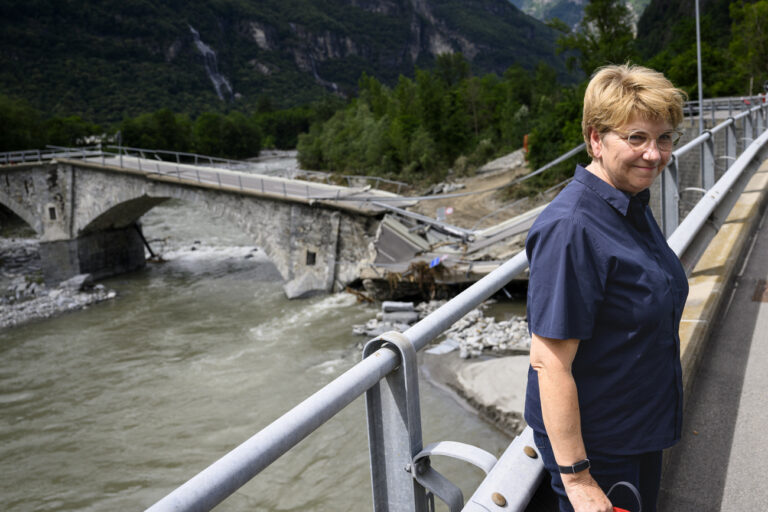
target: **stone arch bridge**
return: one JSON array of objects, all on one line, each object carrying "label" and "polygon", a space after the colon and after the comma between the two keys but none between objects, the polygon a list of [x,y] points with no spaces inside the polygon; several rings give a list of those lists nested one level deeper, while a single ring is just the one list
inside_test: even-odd
[{"label": "stone arch bridge", "polygon": [[340,201],[342,195],[363,194],[374,199],[392,195],[385,192],[342,187],[215,169],[156,162],[134,158],[104,158],[97,159],[57,159],[49,161],[0,166],[0,203],[31,226],[39,236],[44,277],[47,282],[57,282],[77,274],[88,273],[99,279],[145,266],[144,241],[139,220],[151,208],[171,198],[202,204],[215,214],[227,217],[252,236],[255,244],[266,252],[285,280],[285,293],[292,298],[314,293],[337,290],[358,277],[361,266],[375,259],[374,238],[384,210],[364,201]]}]

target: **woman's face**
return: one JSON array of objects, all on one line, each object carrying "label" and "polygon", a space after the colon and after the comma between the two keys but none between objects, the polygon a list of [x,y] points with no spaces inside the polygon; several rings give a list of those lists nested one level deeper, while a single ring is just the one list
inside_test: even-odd
[{"label": "woman's face", "polygon": [[[665,151],[659,149],[657,140],[674,129],[667,121],[651,121],[633,118],[630,122],[601,136],[593,128],[590,133],[590,142],[594,156],[593,163],[589,166],[590,170],[617,189],[628,192],[633,195],[651,186],[656,177],[662,172],[671,157],[672,149]],[[627,139],[630,134],[634,134],[633,141],[646,136],[646,143],[636,149]]]}]

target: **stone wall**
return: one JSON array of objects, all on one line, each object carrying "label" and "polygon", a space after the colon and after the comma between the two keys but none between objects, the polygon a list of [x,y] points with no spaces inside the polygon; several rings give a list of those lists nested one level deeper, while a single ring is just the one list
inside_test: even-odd
[{"label": "stone wall", "polygon": [[70,240],[40,242],[40,254],[43,265],[43,276],[46,283],[57,283],[79,274],[90,274],[96,279],[140,269],[146,265],[143,241],[137,224],[132,224],[124,228],[93,232]]}]

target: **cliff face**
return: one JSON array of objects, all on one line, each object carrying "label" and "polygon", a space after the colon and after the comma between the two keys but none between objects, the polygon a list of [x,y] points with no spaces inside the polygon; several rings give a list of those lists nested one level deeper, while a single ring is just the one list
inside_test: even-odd
[{"label": "cliff face", "polygon": [[[545,21],[556,17],[573,27],[581,20],[584,7],[590,0],[508,0],[524,12],[538,19]],[[650,0],[624,0],[624,4],[628,7],[633,14],[635,21],[639,19]]]},{"label": "cliff face", "polygon": [[414,66],[429,67],[439,53],[462,52],[471,63],[474,73],[499,72],[517,63],[531,70],[543,60],[565,75],[562,59],[555,55],[555,33],[540,22],[520,12],[507,0],[366,0],[229,0],[218,2],[169,0],[160,5],[139,0],[85,0],[63,3],[52,0],[6,1],[0,7],[0,92],[27,99],[34,106],[46,112],[61,114],[80,113],[98,120],[109,120],[165,107],[193,114],[211,108],[250,108],[263,96],[282,107],[316,98],[328,91],[342,95],[353,92],[362,71],[393,84],[400,74],[412,75]]}]

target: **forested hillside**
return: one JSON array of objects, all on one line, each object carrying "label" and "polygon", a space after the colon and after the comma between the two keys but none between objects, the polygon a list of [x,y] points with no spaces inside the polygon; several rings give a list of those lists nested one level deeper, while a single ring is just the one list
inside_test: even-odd
[{"label": "forested hillside", "polygon": [[[696,45],[693,15],[682,1],[653,1],[641,21],[641,35],[633,37],[633,14],[620,0],[592,0],[585,6],[583,19],[574,30],[558,24],[563,31],[557,45],[567,55],[574,71],[581,70],[584,81],[575,85],[554,83],[552,70],[541,62],[535,74],[513,68],[501,75],[472,76],[460,73],[460,60],[441,59],[434,72],[418,72],[414,81],[403,79],[392,89],[370,79],[362,80],[360,96],[349,106],[299,139],[300,159],[306,165],[346,172],[384,172],[408,180],[443,178],[450,167],[456,173],[467,172],[491,158],[522,146],[524,134],[529,134],[531,167],[540,166],[581,142],[580,118],[585,80],[597,68],[606,64],[630,62],[649,65],[667,74],[675,84],[694,94],[696,90]],[[736,2],[710,1],[704,5],[702,46],[705,50],[705,87],[708,95],[747,94],[750,83],[761,85],[768,77],[767,47],[768,1]],[[539,179],[538,185],[549,186],[573,172],[571,162]],[[666,38],[657,51],[647,48]]]},{"label": "forested hillside", "polygon": [[567,78],[563,61],[555,52],[556,31],[519,11],[506,0],[324,0],[202,0],[151,2],[144,0],[5,0],[0,3],[0,93],[25,101],[46,115],[80,115],[91,121],[110,122],[163,108],[196,116],[207,110],[248,112],[267,99],[275,107],[290,107],[303,104],[327,94],[353,95],[363,70],[392,86],[400,75],[413,76],[415,67],[430,67],[439,53],[462,52],[477,73],[500,72],[515,64],[532,71],[541,59],[553,66],[561,80]]},{"label": "forested hillside", "polygon": [[[510,0],[513,4],[524,12],[534,17],[543,21],[549,21],[556,18],[564,22],[570,27],[575,27],[582,18],[585,5],[589,3],[588,0]],[[623,4],[628,7],[634,20],[638,19],[648,4],[650,0],[623,0]]]},{"label": "forested hillside", "polygon": [[[761,92],[763,83],[768,77],[768,0],[700,0],[702,65],[705,97],[728,95],[747,95]],[[685,0],[652,0],[638,23],[638,33],[636,43],[638,54],[651,66],[663,71],[676,83],[687,89],[689,93],[697,95],[697,72],[695,18],[695,3]]]},{"label": "forested hillside", "polygon": [[[623,0],[585,0],[582,21],[575,27],[553,22],[551,29],[520,13],[506,0],[331,0],[321,3],[309,0],[233,0],[169,2],[160,6],[140,0],[59,3],[48,0],[10,1],[1,3],[0,150],[83,143],[91,133],[121,134],[123,144],[241,158],[254,155],[263,147],[298,148],[305,167],[357,174],[366,173],[424,182],[443,178],[449,170],[466,174],[489,159],[520,147],[528,134],[530,166],[539,166],[580,142],[579,119],[585,79],[600,65],[631,61],[660,70],[695,98],[697,92],[695,23],[692,3],[687,0],[651,0],[634,32],[635,16]],[[758,93],[768,76],[768,0],[701,0],[702,42],[705,97]],[[555,171],[527,183],[546,187],[561,177]],[[569,163],[560,167],[564,176],[573,170]]]}]

